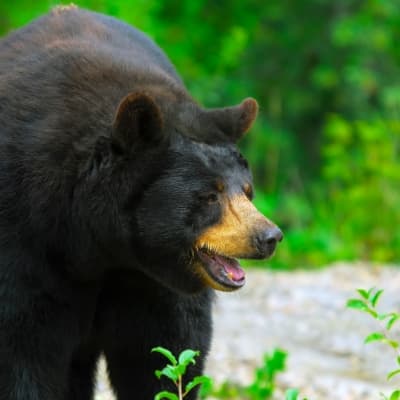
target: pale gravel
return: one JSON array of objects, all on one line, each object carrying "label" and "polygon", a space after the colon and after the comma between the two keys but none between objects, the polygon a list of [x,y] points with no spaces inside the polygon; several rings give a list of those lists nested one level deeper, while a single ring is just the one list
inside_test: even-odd
[{"label": "pale gravel", "polygon": [[[283,399],[285,390],[290,387],[298,388],[302,396],[312,400],[379,400],[381,392],[388,394],[397,387],[400,388],[400,378],[387,383],[385,378],[388,372],[395,368],[395,353],[385,345],[377,343],[363,345],[364,336],[378,329],[376,322],[367,315],[345,307],[346,299],[355,296],[355,288],[377,287],[385,290],[380,302],[381,311],[400,311],[400,267],[379,267],[362,263],[356,264],[338,264],[319,270],[297,270],[293,272],[272,272],[268,270],[248,270],[246,287],[236,293],[219,293],[214,308],[214,335],[212,348],[208,360],[206,372],[218,383],[228,380],[246,384],[251,382],[254,368],[261,363],[263,353],[278,347],[288,351],[287,370],[278,376],[278,388],[275,399]],[[115,400],[106,379],[104,363],[101,362],[95,400]],[[400,339],[398,329],[393,332]]]}]

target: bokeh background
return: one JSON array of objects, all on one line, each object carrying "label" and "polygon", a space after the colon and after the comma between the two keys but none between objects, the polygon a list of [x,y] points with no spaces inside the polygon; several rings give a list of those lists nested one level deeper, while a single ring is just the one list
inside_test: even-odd
[{"label": "bokeh background", "polygon": [[[277,268],[316,267],[338,260],[362,260],[382,263],[399,263],[400,257],[400,0],[247,0],[128,0],[84,0],[74,2],[80,6],[115,16],[145,31],[163,48],[177,68],[193,96],[205,106],[221,106],[238,103],[246,96],[256,97],[260,105],[260,116],[252,132],[241,142],[240,147],[252,164],[256,185],[256,205],[282,227],[286,238],[279,248],[279,253],[268,265]],[[0,35],[21,26],[60,3],[46,0],[0,0]]]}]

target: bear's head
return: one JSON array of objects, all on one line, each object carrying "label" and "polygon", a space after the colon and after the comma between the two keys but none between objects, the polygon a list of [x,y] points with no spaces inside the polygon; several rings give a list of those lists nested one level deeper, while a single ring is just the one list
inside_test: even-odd
[{"label": "bear's head", "polygon": [[245,275],[236,258],[264,259],[272,255],[278,242],[282,240],[282,234],[278,227],[258,211],[252,203],[253,191],[252,176],[247,163],[235,144],[251,126],[257,115],[258,106],[255,100],[247,99],[237,106],[220,109],[204,110],[189,102],[177,103],[172,110],[166,108],[149,94],[135,93],[124,98],[117,109],[111,138],[98,141],[93,157],[90,176],[95,187],[103,192],[103,205],[93,206],[97,213],[93,218],[100,244],[104,247],[116,264],[125,267],[139,269],[149,277],[174,290],[187,293],[192,293],[208,287],[224,291],[236,290],[245,284]]}]

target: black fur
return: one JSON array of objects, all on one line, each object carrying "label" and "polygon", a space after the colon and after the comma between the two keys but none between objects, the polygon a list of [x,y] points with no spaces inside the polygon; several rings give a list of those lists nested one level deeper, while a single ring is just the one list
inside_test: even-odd
[{"label": "black fur", "polygon": [[[202,231],[221,220],[221,206],[207,201],[209,192],[215,193],[215,179],[223,179],[230,192],[240,192],[244,183],[252,182],[250,173],[231,141],[239,137],[255,117],[256,109],[248,104],[228,110],[207,112],[193,102],[172,65],[158,47],[142,33],[112,18],[71,7],[57,9],[0,41],[0,400],[89,400],[92,396],[95,363],[102,351],[106,356],[112,384],[119,400],[149,400],[168,383],[155,379],[153,371],[165,361],[149,351],[160,344],[176,353],[186,348],[201,350],[201,356],[196,366],[190,367],[188,379],[201,371],[210,345],[212,292],[190,269],[193,242]],[[234,127],[240,119],[242,128]],[[194,400],[195,392],[186,398]]]}]

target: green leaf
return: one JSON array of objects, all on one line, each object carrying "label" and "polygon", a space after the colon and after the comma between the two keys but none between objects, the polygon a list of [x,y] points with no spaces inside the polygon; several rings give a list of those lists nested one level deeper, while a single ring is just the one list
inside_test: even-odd
[{"label": "green leaf", "polygon": [[387,380],[390,380],[391,379],[396,375],[400,374],[400,369],[396,369],[396,370],[390,372],[387,376]]},{"label": "green leaf", "polygon": [[379,332],[375,332],[373,333],[372,333],[365,338],[364,343],[369,343],[375,341],[381,341],[386,339],[386,336],[383,334]]},{"label": "green leaf", "polygon": [[381,321],[382,321],[390,317],[393,314],[378,314],[377,317],[378,320]]},{"label": "green leaf", "polygon": [[210,386],[211,384],[211,378],[207,376],[198,376],[196,377],[186,385],[185,389],[185,393],[187,393],[191,390],[198,385],[206,385]]},{"label": "green leaf", "polygon": [[178,396],[175,394],[167,391],[163,391],[159,393],[154,397],[154,400],[160,400],[164,399],[175,400],[179,400]]},{"label": "green leaf", "polygon": [[183,376],[186,372],[187,365],[182,364],[178,364],[175,368],[176,368],[176,372],[178,376]]},{"label": "green leaf", "polygon": [[373,307],[376,307],[376,305],[380,297],[384,290],[382,289],[379,290],[374,294],[370,300],[371,303]]},{"label": "green leaf", "polygon": [[183,351],[182,351],[179,356],[179,360],[178,361],[180,365],[184,365],[186,366],[190,363],[195,364],[195,362],[194,358],[200,354],[200,352],[198,351],[194,351],[190,349],[188,349]]},{"label": "green leaf", "polygon": [[400,315],[398,314],[393,314],[393,315],[389,320],[387,323],[386,327],[389,331],[392,328],[393,324],[399,320],[400,319]]},{"label": "green leaf", "polygon": [[162,347],[156,347],[151,350],[152,354],[153,352],[157,352],[161,354],[167,358],[173,365],[177,365],[177,361],[174,355],[168,350]]},{"label": "green leaf", "polygon": [[362,289],[357,289],[357,292],[366,300],[368,300],[369,294],[366,290]]},{"label": "green leaf", "polygon": [[270,357],[268,354],[264,354],[264,368],[270,370],[273,375],[280,371],[284,371],[285,369],[286,360],[287,356],[287,352],[279,348],[275,348],[277,349],[274,349],[272,354]]},{"label": "green leaf", "polygon": [[211,378],[209,383],[206,383],[206,382],[202,384],[199,390],[199,399],[206,399],[211,396],[214,392],[212,379]]},{"label": "green leaf", "polygon": [[386,339],[385,342],[390,345],[393,349],[397,349],[399,348],[399,344],[398,342],[394,340]]},{"label": "green leaf", "polygon": [[155,370],[155,372],[154,372],[156,377],[157,377],[159,380],[162,375],[162,372],[159,370]]},{"label": "green leaf", "polygon": [[161,376],[165,376],[174,381],[175,382],[177,381],[180,375],[179,373],[178,366],[174,366],[168,365],[161,370],[156,370],[155,373],[156,377],[160,380]]},{"label": "green leaf", "polygon": [[298,390],[296,389],[288,389],[285,394],[285,400],[297,400],[298,398]]},{"label": "green leaf", "polygon": [[400,400],[400,390],[395,390],[397,391],[392,392],[391,396],[390,396],[389,400]]},{"label": "green leaf", "polygon": [[368,311],[369,309],[368,305],[363,301],[359,299],[349,299],[347,302],[347,307],[350,308],[351,308],[364,311]]}]

